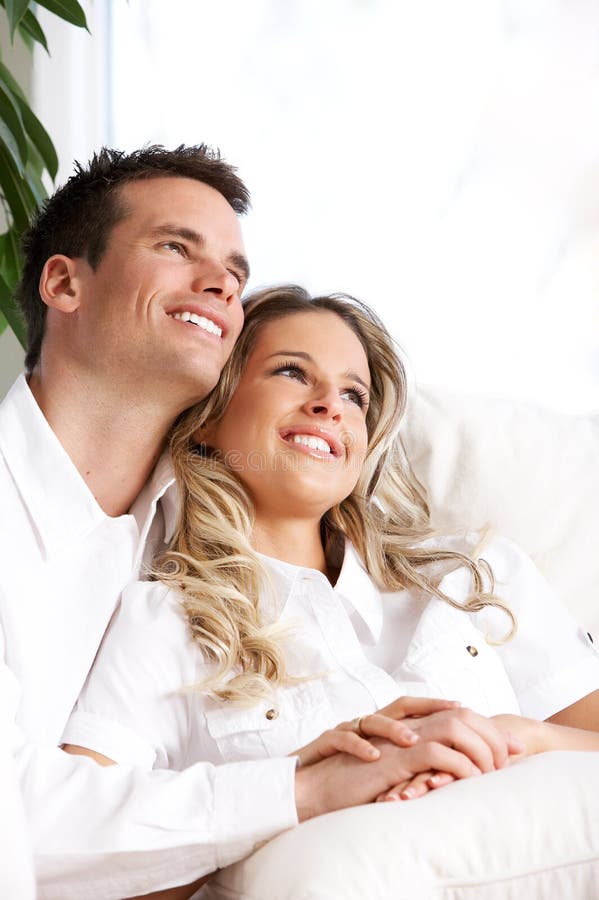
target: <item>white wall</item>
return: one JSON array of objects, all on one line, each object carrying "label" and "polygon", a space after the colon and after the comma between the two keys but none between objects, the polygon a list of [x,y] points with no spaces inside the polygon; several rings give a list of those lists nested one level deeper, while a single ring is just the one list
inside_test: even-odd
[{"label": "white wall", "polygon": [[35,102],[60,150],[62,181],[73,157],[84,159],[104,141],[129,149],[152,140],[171,145],[204,140],[220,146],[250,185],[255,203],[245,228],[253,270],[252,285],[297,279],[316,292],[342,288],[375,305],[409,355],[419,380],[462,390],[522,396],[557,408],[581,412],[599,406],[599,69],[596,64],[599,28],[596,0],[392,0],[220,0],[217,4],[192,0],[106,0],[87,5],[93,37],[57,22],[40,9],[53,49],[52,59],[36,59]]},{"label": "white wall", "polygon": [[221,0],[216,4],[179,0],[130,0],[129,4],[114,3],[114,132],[117,143],[131,148],[150,139],[170,144],[204,140],[222,147],[253,189],[254,209],[246,228],[255,284],[296,279],[316,291],[342,289],[358,295],[376,307],[409,354],[419,379],[466,390],[523,396],[571,411],[599,407],[599,322],[597,292],[599,281],[599,14],[596,0],[381,0],[260,0]]}]

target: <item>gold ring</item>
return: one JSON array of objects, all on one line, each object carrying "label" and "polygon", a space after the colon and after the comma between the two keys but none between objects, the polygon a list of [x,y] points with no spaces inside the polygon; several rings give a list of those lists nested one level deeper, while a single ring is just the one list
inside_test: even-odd
[{"label": "gold ring", "polygon": [[359,736],[367,740],[367,736],[362,729],[361,725],[362,721],[367,717],[365,716],[361,716],[353,719],[350,723],[352,730]]}]

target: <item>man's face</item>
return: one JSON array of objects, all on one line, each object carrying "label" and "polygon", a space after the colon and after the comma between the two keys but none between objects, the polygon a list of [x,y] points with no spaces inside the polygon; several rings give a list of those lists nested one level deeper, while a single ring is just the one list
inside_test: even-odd
[{"label": "man's face", "polygon": [[240,332],[243,318],[240,298],[249,272],[237,215],[220,193],[205,184],[178,176],[136,181],[123,187],[119,197],[127,213],[110,232],[105,253],[95,271],[85,261],[77,260],[81,300],[71,332],[70,347],[80,365],[92,370],[95,377],[108,377],[129,395],[154,393],[158,403],[169,403],[183,409],[207,395],[215,384]]}]

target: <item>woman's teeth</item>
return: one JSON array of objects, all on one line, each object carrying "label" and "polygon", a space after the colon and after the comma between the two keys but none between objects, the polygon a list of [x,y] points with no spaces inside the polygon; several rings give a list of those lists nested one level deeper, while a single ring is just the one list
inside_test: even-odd
[{"label": "woman's teeth", "polygon": [[186,322],[190,322],[219,337],[222,337],[222,329],[209,319],[191,312],[187,311],[180,313],[175,313],[170,317]]},{"label": "woman's teeth", "polygon": [[315,450],[327,453],[331,452],[330,445],[324,439],[310,435],[294,434],[290,441],[295,444],[301,444]]}]

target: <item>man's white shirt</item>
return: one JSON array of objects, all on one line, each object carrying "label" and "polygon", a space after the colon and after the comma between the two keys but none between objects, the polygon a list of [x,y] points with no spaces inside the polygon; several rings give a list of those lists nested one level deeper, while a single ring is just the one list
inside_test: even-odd
[{"label": "man's white shirt", "polygon": [[[111,900],[195,878],[248,853],[256,843],[297,822],[294,801],[294,760],[285,759],[240,766],[199,765],[185,773],[148,773],[121,768],[103,769],[86,759],[70,757],[57,748],[66,722],[94,660],[123,588],[135,577],[173,526],[176,500],[169,462],[164,456],[129,514],[111,519],[101,509],[45,419],[21,375],[0,406],[0,618],[4,650],[3,662],[14,700],[14,754],[38,872],[39,898]],[[258,806],[264,813],[258,823],[253,814]]]}]

